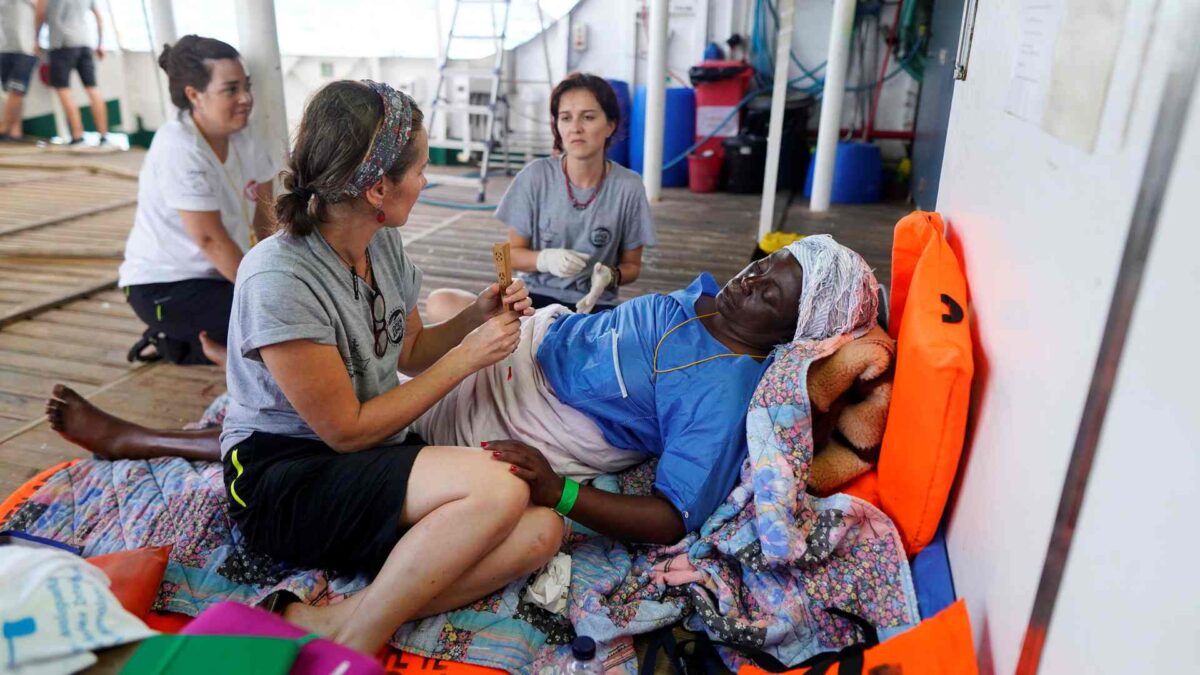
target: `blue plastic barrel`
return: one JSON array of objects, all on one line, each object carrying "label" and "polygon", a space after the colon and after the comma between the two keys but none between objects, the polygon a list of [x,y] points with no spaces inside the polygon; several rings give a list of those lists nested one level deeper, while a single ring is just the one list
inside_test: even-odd
[{"label": "blue plastic barrel", "polygon": [[[666,95],[663,161],[665,165],[693,145],[695,132],[695,92],[689,88],[667,88]],[[630,168],[639,173],[643,173],[646,96],[645,85],[638,85],[634,99],[630,141]],[[683,159],[662,174],[662,186],[667,187],[679,187],[688,185],[687,160]]]},{"label": "blue plastic barrel", "polygon": [[[847,204],[879,202],[881,198],[882,180],[882,161],[879,147],[870,143],[856,142],[839,142],[837,147],[831,195],[831,203]],[[810,160],[804,191],[804,197],[811,199],[815,168],[816,156],[815,152]]]},{"label": "blue plastic barrel", "polygon": [[607,154],[608,159],[627,167],[630,165],[630,149],[629,145],[632,108],[629,85],[625,81],[614,79],[608,80],[616,95],[621,118],[619,127],[612,138]]}]

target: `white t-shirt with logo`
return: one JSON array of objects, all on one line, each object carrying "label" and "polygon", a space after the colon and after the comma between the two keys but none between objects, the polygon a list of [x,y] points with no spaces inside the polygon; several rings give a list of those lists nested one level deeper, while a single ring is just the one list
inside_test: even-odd
[{"label": "white t-shirt with logo", "polygon": [[232,239],[244,252],[248,250],[258,184],[271,181],[277,172],[277,164],[246,130],[236,133],[229,138],[229,150],[225,163],[221,163],[186,112],[181,119],[171,120],[156,132],[139,174],[138,201],[134,225],[126,244],[124,258],[119,270],[120,287],[196,279],[220,279],[222,275],[184,229],[179,211],[219,211],[222,223]]}]

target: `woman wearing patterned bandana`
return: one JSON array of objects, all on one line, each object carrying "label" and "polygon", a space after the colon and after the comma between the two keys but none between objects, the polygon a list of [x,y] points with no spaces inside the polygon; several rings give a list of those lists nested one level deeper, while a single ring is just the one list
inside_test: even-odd
[{"label": "woman wearing patterned bandana", "polygon": [[[278,199],[277,216],[283,230],[250,251],[239,270],[231,318],[228,375],[230,403],[220,439],[231,515],[251,546],[296,565],[365,571],[376,576],[372,585],[341,604],[320,608],[294,603],[286,609],[286,618],[365,653],[375,653],[404,621],[462,606],[540,567],[554,554],[562,535],[562,520],[549,509],[530,506],[528,485],[474,449],[428,446],[408,433],[409,424],[467,376],[510,355],[518,341],[521,315],[531,312],[524,284],[513,284],[502,298],[494,284],[456,316],[436,325],[424,325],[417,307],[421,273],[407,256],[399,233],[424,185],[429,147],[420,112],[411,98],[383,83],[342,81],[323,88],[308,103],[283,180],[287,192]],[[413,378],[400,383],[397,369]]]},{"label": "woman wearing patterned bandana", "polygon": [[[408,425],[467,376],[509,356],[518,343],[520,316],[532,312],[524,284],[513,283],[502,298],[494,283],[452,319],[425,326],[417,309],[421,273],[407,256],[399,233],[424,185],[428,145],[420,111],[408,96],[380,83],[342,81],[325,86],[309,101],[282,181],[287,191],[275,201],[281,231],[252,248],[238,266],[229,331],[228,389],[230,402],[220,438],[230,514],[250,547],[293,565],[372,573],[375,582],[346,601],[326,608],[293,603],[284,610],[286,618],[370,655],[405,621],[462,606],[542,566],[556,551],[563,532],[562,518],[549,509],[530,505],[528,485],[476,449],[428,446],[408,433]],[[177,446],[198,439],[180,431]],[[412,377],[401,384],[397,369]]]}]

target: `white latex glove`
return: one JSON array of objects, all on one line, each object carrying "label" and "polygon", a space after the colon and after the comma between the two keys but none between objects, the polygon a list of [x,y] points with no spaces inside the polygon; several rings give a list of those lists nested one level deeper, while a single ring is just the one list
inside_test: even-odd
[{"label": "white latex glove", "polygon": [[586,265],[588,255],[572,250],[561,248],[553,248],[540,251],[536,261],[536,266],[538,271],[552,274],[559,277],[572,277],[578,274]]},{"label": "white latex glove", "polygon": [[613,274],[612,269],[601,263],[596,263],[593,268],[590,289],[588,293],[576,303],[576,312],[585,314],[590,313],[605,290],[613,280]]}]

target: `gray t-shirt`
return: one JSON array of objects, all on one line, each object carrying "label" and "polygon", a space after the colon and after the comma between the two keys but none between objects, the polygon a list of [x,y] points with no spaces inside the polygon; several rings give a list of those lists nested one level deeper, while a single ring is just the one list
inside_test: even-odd
[{"label": "gray t-shirt", "polygon": [[[312,439],[319,438],[288,401],[263,362],[259,350],[265,346],[300,339],[337,347],[360,403],[398,386],[397,365],[409,311],[417,306],[422,273],[405,254],[398,230],[385,227],[376,234],[368,246],[377,287],[384,297],[388,346],[383,358],[375,355],[370,304],[373,294],[364,280],[358,279],[359,296],[356,300],[350,271],[318,232],[302,237],[280,232],[262,241],[243,258],[237,274],[228,337],[227,387],[230,398],[220,440],[223,455],[255,431]],[[385,443],[401,442],[407,431],[401,430]]]},{"label": "gray t-shirt", "polygon": [[0,0],[0,53],[19,53],[32,55],[34,51],[35,6],[33,0]]},{"label": "gray t-shirt", "polygon": [[[574,208],[567,194],[560,158],[548,157],[530,162],[514,179],[502,198],[495,213],[497,218],[530,240],[530,249],[566,248],[589,254],[588,264],[576,277],[560,278],[548,273],[519,273],[531,292],[545,295],[567,303],[574,303],[588,293],[593,265],[598,262],[615,267],[624,251],[657,244],[655,230],[649,206],[640,176],[626,168],[611,162],[600,193],[592,204],[581,210]],[[595,190],[573,187],[576,201],[582,203],[591,197]],[[599,299],[598,304],[616,304],[618,294],[608,289]]]},{"label": "gray t-shirt", "polygon": [[88,25],[87,18],[95,6],[95,0],[48,0],[45,19],[49,32],[49,48],[54,49],[74,47],[93,47]]}]

